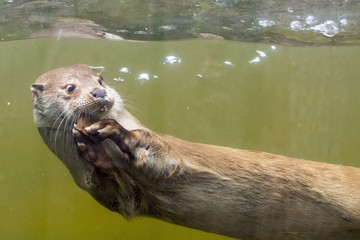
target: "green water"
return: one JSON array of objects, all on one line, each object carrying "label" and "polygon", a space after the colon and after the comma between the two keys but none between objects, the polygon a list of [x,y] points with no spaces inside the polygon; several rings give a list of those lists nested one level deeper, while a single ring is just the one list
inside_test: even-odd
[{"label": "green water", "polygon": [[[252,149],[312,160],[360,167],[359,155],[360,135],[360,80],[360,47],[332,47],[302,48],[265,45],[217,41],[141,42],[114,42],[101,40],[61,39],[41,39],[0,43],[1,60],[0,65],[1,78],[0,99],[0,239],[88,239],[229,239],[223,237],[165,223],[154,219],[140,218],[128,222],[119,215],[109,211],[93,200],[88,194],[77,187],[63,164],[48,150],[38,134],[32,119],[30,84],[41,74],[51,69],[76,63],[85,63],[96,66],[105,66],[107,70],[104,77],[108,84],[119,91],[126,100],[130,110],[147,126],[156,131],[173,135],[188,140],[246,149]],[[161,64],[164,57],[171,55],[181,58],[181,63]],[[142,82],[136,79],[140,73],[148,73],[152,78],[148,81]],[[117,70],[122,67],[127,67],[131,73],[120,75]],[[116,82],[112,79],[122,76],[125,82]],[[258,56],[260,63],[249,63]],[[225,64],[229,60],[233,65]]]}]

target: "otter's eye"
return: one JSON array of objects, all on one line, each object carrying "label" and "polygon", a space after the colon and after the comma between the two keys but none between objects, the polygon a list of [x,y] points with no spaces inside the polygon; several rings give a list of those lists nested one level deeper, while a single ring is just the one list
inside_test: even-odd
[{"label": "otter's eye", "polygon": [[75,86],[71,84],[66,87],[68,88],[66,88],[68,93],[72,93],[75,89]]},{"label": "otter's eye", "polygon": [[98,81],[99,84],[104,87],[104,82],[102,77],[100,76],[99,80]]}]

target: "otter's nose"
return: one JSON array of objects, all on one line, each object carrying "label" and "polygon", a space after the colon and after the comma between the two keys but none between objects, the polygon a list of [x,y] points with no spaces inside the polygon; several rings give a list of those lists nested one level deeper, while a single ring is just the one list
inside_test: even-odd
[{"label": "otter's nose", "polygon": [[106,95],[106,91],[103,89],[96,88],[90,93],[92,97],[97,98],[104,98]]}]

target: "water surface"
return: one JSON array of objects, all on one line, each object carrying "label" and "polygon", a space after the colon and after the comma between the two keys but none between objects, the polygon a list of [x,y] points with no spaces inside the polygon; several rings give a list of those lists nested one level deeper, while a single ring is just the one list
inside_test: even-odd
[{"label": "water surface", "polygon": [[59,0],[1,0],[0,5],[0,39],[10,40],[27,38],[40,31],[58,27],[52,34],[55,35],[65,31],[65,27],[86,27],[90,29],[104,31],[132,40],[168,40],[207,37],[213,37],[246,42],[268,42],[292,45],[359,45],[360,33],[360,2],[353,0],[289,0],[285,1],[271,0],[188,0],[175,1],[167,0],[91,0],[81,1]]}]

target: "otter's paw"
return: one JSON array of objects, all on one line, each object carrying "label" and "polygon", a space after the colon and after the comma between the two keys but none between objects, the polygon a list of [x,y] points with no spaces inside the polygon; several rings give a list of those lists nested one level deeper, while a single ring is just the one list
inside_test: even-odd
[{"label": "otter's paw", "polygon": [[133,142],[134,134],[130,131],[127,130],[123,127],[117,122],[114,120],[110,119],[108,120],[101,120],[92,124],[91,126],[85,128],[86,134],[96,142],[100,142],[107,138],[113,141],[120,149],[124,153],[128,154],[132,159],[133,155],[128,143]]},{"label": "otter's paw", "polygon": [[100,142],[96,142],[90,138],[81,131],[75,128],[74,128],[72,132],[72,135],[77,146],[78,151],[81,157],[90,162],[95,166],[99,168],[105,172],[106,173],[110,173],[114,171],[115,167],[111,159],[106,152],[104,148],[101,144]]},{"label": "otter's paw", "polygon": [[122,127],[119,123],[112,119],[107,119],[109,120],[101,120],[97,122],[96,122],[89,126],[85,128],[86,133],[90,136],[94,138],[95,140],[100,141],[105,140],[103,139],[114,137],[121,134],[121,133],[125,131],[126,132],[127,130]]}]

